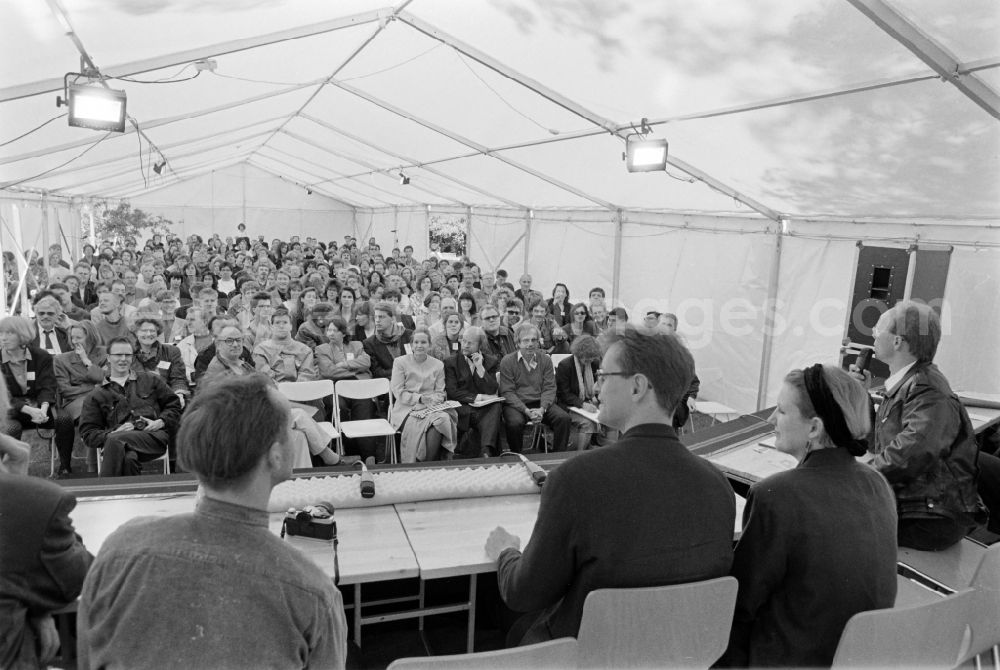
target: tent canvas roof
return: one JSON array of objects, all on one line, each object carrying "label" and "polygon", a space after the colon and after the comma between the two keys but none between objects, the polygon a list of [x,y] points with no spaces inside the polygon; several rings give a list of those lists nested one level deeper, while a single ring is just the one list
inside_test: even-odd
[{"label": "tent canvas roof", "polygon": [[[850,0],[558,3],[523,0],[414,0],[393,6],[377,2],[132,0],[9,2],[0,31],[5,66],[0,85],[0,184],[10,191],[48,192],[52,196],[133,197],[223,166],[245,162],[358,209],[416,205],[435,205],[654,209],[806,217],[815,216],[979,220],[1000,218],[998,6],[988,0],[942,3],[931,0]],[[106,82],[128,93],[128,111],[143,132],[106,135],[68,126],[61,118],[16,141],[10,141],[63,111],[52,104],[65,72],[81,69],[69,27],[105,75],[127,77]],[[668,174],[627,174],[621,160],[622,138],[647,117],[656,137],[668,138],[672,165]],[[197,72],[193,62],[213,58],[216,71]],[[162,155],[168,165],[160,176],[150,170]],[[940,70],[962,74],[943,82]],[[401,170],[412,180],[406,187],[398,182]]]}]

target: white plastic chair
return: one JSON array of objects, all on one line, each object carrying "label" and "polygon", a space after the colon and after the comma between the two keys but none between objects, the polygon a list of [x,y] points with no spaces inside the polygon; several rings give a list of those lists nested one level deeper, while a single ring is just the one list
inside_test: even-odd
[{"label": "white plastic chair", "polygon": [[561,638],[536,644],[500,650],[456,655],[402,658],[394,661],[388,666],[388,670],[476,670],[499,669],[561,669],[577,667],[577,640],[570,638]]},{"label": "white plastic chair", "polygon": [[906,607],[875,610],[858,613],[847,622],[832,663],[832,668],[857,668],[861,667],[880,668],[896,667],[903,668],[931,668],[950,669],[956,666],[968,647],[970,617],[975,592],[970,588],[936,601]]},{"label": "white plastic chair", "polygon": [[[161,456],[156,458],[151,462],[162,461],[164,470],[163,474],[167,475],[171,474],[169,456],[170,456],[169,448]],[[97,449],[97,475],[99,478],[103,460],[103,449]]]},{"label": "white plastic chair", "polygon": [[969,619],[972,630],[971,646],[959,663],[960,666],[975,657],[988,652],[992,649],[993,667],[1000,668],[1000,543],[991,546],[983,557],[970,585],[974,592],[973,602]]},{"label": "white plastic chair", "polygon": [[608,668],[708,668],[723,654],[728,644],[739,582],[733,577],[728,576],[699,582],[657,587],[618,589],[597,589],[586,597],[578,639],[579,667]]},{"label": "white plastic chair", "polygon": [[[289,400],[295,402],[308,402],[329,397],[336,407],[336,403],[333,380],[321,380],[290,382],[282,382],[278,384],[278,390]],[[338,453],[343,457],[343,448],[339,433],[331,422],[322,421],[317,423],[318,427],[326,433],[331,440],[336,440]]]},{"label": "white plastic chair", "polygon": [[383,378],[364,380],[343,380],[336,382],[334,390],[334,408],[335,428],[339,432],[340,452],[343,453],[342,441],[344,437],[353,439],[384,436],[387,462],[394,463],[398,462],[395,446],[395,428],[388,420],[380,418],[350,421],[341,421],[340,416],[339,399],[342,397],[352,399],[373,399],[387,394],[391,405],[390,380]]}]

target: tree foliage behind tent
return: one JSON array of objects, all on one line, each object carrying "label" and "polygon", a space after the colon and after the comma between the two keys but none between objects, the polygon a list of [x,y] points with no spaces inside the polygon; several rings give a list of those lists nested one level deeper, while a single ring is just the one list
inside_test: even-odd
[{"label": "tree foliage behind tent", "polygon": [[454,254],[460,256],[466,254],[466,217],[442,214],[432,216],[429,222],[428,231],[430,246],[432,250],[444,253]]},{"label": "tree foliage behind tent", "polygon": [[133,209],[129,202],[123,200],[116,208],[106,210],[102,216],[96,222],[96,234],[99,239],[110,240],[132,238],[137,240],[141,237],[148,237],[154,234],[165,234],[174,222],[162,216],[150,214],[138,208]]}]

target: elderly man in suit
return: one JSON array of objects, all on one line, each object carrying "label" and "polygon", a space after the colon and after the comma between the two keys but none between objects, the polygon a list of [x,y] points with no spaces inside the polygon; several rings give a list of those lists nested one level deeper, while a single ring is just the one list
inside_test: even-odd
[{"label": "elderly man in suit", "polygon": [[[496,455],[502,406],[502,402],[493,402],[476,408],[471,404],[498,396],[497,372],[500,362],[498,358],[488,353],[484,330],[474,326],[466,329],[461,337],[461,350],[445,361],[446,393],[449,400],[455,400],[463,403],[458,409],[459,452],[489,457]],[[478,443],[470,446],[471,438],[478,435]]]}]

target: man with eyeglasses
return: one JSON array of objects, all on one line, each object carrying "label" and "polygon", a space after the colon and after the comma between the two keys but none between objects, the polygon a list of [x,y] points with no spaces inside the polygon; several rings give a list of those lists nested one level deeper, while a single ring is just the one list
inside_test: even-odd
[{"label": "man with eyeglasses", "polygon": [[499,359],[515,351],[517,347],[511,331],[501,323],[501,316],[497,307],[491,304],[487,304],[481,308],[479,314],[485,334],[488,351],[491,355]]},{"label": "man with eyeglasses", "polygon": [[529,423],[542,423],[553,428],[554,451],[563,451],[567,449],[571,423],[568,413],[556,404],[556,385],[553,365],[550,357],[539,350],[540,335],[537,326],[525,321],[515,332],[519,350],[506,356],[500,362],[498,380],[500,393],[504,398],[503,416],[509,451],[521,452],[522,446],[523,428]]},{"label": "man with eyeglasses", "polygon": [[171,438],[177,430],[181,412],[180,400],[158,374],[133,370],[134,349],[130,338],[116,337],[107,344],[109,372],[107,378],[91,392],[85,401],[81,413],[79,429],[82,438],[89,448],[103,450],[103,460],[99,476],[141,475],[141,462],[155,459],[166,453]]},{"label": "man with eyeglasses", "polygon": [[58,300],[51,295],[47,295],[38,299],[34,305],[37,335],[35,345],[53,355],[67,352],[73,349],[69,342],[69,335],[66,329],[61,327],[59,323],[63,316],[62,307]]},{"label": "man with eyeglasses", "polygon": [[498,563],[498,582],[502,598],[510,609],[527,613],[513,625],[507,637],[510,645],[534,643],[578,634],[585,598],[594,589],[641,587],[699,581],[728,575],[731,566],[735,507],[734,494],[725,476],[713,465],[690,452],[679,440],[672,424],[672,412],[691,382],[693,357],[678,339],[665,333],[642,333],[628,327],[618,335],[604,355],[597,376],[601,423],[623,433],[615,445],[581,453],[549,473],[543,489],[539,513],[529,543],[521,553],[520,539],[499,526],[487,537],[485,553]]},{"label": "man with eyeglasses", "polygon": [[512,296],[505,300],[502,309],[504,315],[503,320],[508,329],[514,331],[522,319],[524,308],[524,304],[521,299]]}]

